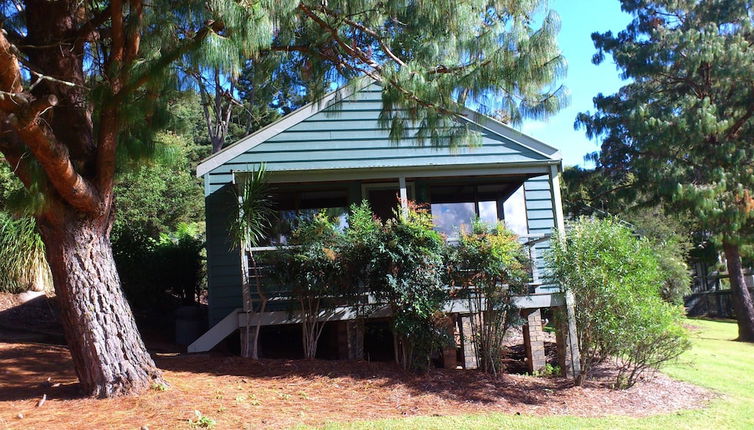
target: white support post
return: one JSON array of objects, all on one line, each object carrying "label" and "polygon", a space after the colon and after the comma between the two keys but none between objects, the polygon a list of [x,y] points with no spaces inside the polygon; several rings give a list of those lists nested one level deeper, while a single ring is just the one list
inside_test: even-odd
[{"label": "white support post", "polygon": [[405,176],[399,176],[399,192],[400,206],[405,216],[408,210],[408,199],[406,179]]},{"label": "white support post", "polygon": [[559,174],[557,165],[551,165],[550,168],[549,178],[552,189],[552,193],[553,215],[555,220],[555,224],[560,235],[564,234],[565,225],[564,224],[562,200],[561,195],[559,179]]},{"label": "white support post", "polygon": [[[567,360],[571,362],[563,370],[566,375],[575,379],[580,375],[580,354],[578,344],[578,337],[574,311],[575,299],[571,291],[565,291],[564,297],[565,301],[565,320],[563,338],[564,345],[567,351]],[[559,237],[565,235],[565,228],[562,202],[559,179],[558,165],[551,165],[549,176],[551,186],[554,217]]]}]

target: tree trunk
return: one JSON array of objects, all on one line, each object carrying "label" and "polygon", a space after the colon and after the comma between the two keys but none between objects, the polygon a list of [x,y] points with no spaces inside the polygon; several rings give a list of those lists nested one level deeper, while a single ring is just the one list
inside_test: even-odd
[{"label": "tree trunk", "polygon": [[754,304],[750,293],[745,282],[742,265],[739,247],[738,245],[725,241],[723,247],[726,259],[732,293],[732,298],[738,324],[738,341],[754,342]]},{"label": "tree trunk", "polygon": [[41,234],[45,244],[66,337],[82,389],[88,396],[107,397],[137,393],[149,388],[154,382],[162,382],[161,373],[154,363],[141,339],[130,308],[121,289],[109,239],[109,222],[105,217],[93,220],[70,214],[64,221],[52,222],[41,219],[39,225]]}]

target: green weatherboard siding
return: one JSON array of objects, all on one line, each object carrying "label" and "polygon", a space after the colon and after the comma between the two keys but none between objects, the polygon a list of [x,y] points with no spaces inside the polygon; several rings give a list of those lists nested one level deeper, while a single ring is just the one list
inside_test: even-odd
[{"label": "green weatherboard siding", "polygon": [[481,146],[453,148],[446,146],[433,147],[428,141],[422,143],[415,137],[416,129],[408,129],[408,137],[397,144],[389,139],[389,130],[378,127],[381,107],[381,96],[379,87],[371,86],[351,96],[336,102],[301,122],[281,131],[272,137],[210,171],[208,192],[213,192],[232,181],[232,171],[247,170],[264,161],[269,172],[339,169],[388,168],[423,166],[453,167],[480,164],[540,162],[549,160],[546,156],[474,124],[471,128],[482,134]]}]

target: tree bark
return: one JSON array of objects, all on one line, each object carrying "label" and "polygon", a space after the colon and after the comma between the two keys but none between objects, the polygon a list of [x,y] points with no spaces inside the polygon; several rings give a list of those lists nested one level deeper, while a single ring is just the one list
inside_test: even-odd
[{"label": "tree bark", "polygon": [[93,219],[70,213],[64,219],[56,222],[41,218],[39,224],[40,232],[45,242],[47,257],[51,270],[65,334],[81,386],[85,394],[96,397],[108,397],[136,393],[146,390],[155,382],[162,382],[161,373],[155,365],[139,335],[131,310],[121,289],[109,239],[110,222],[107,216]]},{"label": "tree bark", "polygon": [[738,325],[738,341],[754,342],[754,304],[752,300],[751,294],[745,282],[740,253],[739,245],[726,241],[723,244],[731,287],[733,303]]}]

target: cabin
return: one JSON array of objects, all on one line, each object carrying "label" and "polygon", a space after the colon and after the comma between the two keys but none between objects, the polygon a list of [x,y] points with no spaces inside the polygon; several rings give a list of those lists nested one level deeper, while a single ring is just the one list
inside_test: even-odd
[{"label": "cabin", "polygon": [[[533,371],[544,368],[543,315],[558,314],[557,345],[562,370],[578,371],[578,351],[569,297],[557,285],[547,282],[543,254],[555,229],[564,229],[559,183],[562,160],[559,150],[493,119],[468,109],[457,122],[460,127],[468,127],[481,135],[481,144],[470,146],[432,145],[419,139],[415,130],[408,130],[408,138],[393,142],[379,120],[382,104],[381,86],[372,82],[363,82],[359,85],[349,85],[297,110],[204,160],[197,168],[197,175],[203,179],[206,209],[209,330],[188,347],[189,352],[207,351],[252,320],[271,330],[279,340],[297,320],[283,305],[272,303],[264,313],[245,312],[242,303],[242,276],[245,256],[232,246],[228,229],[236,210],[237,194],[233,192],[234,184],[241,175],[257,169],[263,162],[279,197],[277,204],[283,219],[292,214],[325,209],[331,214],[346,213],[350,204],[368,200],[377,217],[389,217],[396,205],[412,200],[429,206],[437,229],[451,237],[476,217],[486,221],[502,220],[519,235],[531,254],[533,279],[528,294],[515,298],[526,323],[523,330],[529,368]],[[380,356],[375,349],[377,329],[364,329],[364,324],[376,324],[390,316],[379,313],[363,318],[345,307],[322,317],[332,322],[336,348],[344,358],[366,358],[364,348],[370,347],[369,357]],[[458,342],[456,350],[444,352],[450,367],[456,367],[456,357],[464,368],[475,368],[474,353],[470,350],[469,315],[465,314],[463,304],[455,303],[447,312],[453,319]],[[271,248],[261,247],[253,251],[259,253]]]}]

